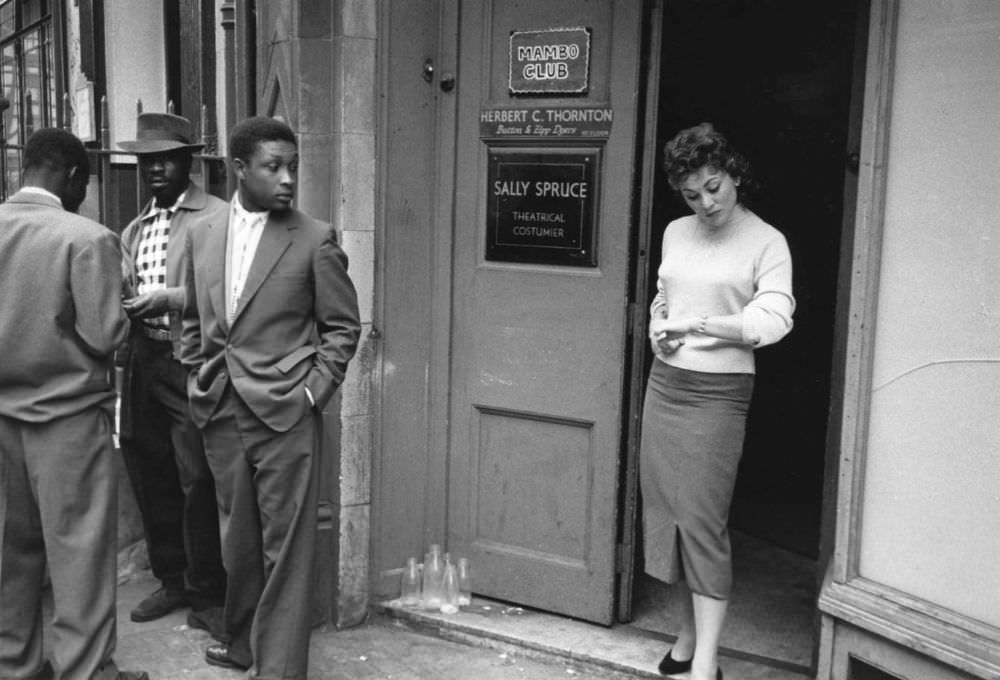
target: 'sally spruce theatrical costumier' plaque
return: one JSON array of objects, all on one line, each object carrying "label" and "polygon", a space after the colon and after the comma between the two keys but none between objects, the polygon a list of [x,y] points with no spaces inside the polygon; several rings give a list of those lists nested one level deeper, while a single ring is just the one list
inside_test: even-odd
[{"label": "'sally spruce theatrical costumier' plaque", "polygon": [[599,156],[599,151],[593,148],[546,150],[495,147],[490,149],[487,194],[487,238],[485,256],[487,260],[590,267],[597,266],[594,225]]}]

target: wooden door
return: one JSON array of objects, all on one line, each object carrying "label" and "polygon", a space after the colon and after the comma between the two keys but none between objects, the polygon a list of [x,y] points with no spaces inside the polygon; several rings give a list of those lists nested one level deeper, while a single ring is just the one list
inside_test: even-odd
[{"label": "wooden door", "polygon": [[[457,80],[456,166],[453,247],[449,428],[448,547],[452,554],[471,557],[476,593],[607,624],[612,621],[616,567],[616,534],[627,330],[627,304],[640,39],[641,3],[629,0],[594,2],[558,0],[536,3],[495,0],[470,0],[461,4]],[[582,244],[577,258],[553,261],[538,252],[503,252],[487,257],[498,236],[486,228],[496,218],[497,182],[504,160],[528,167],[558,165],[553,178],[579,160],[587,185],[583,211],[592,210],[593,240]],[[590,37],[585,93],[511,95],[512,34],[566,28],[586,28]],[[589,107],[612,112],[601,116],[606,136],[587,137],[578,132],[557,138],[524,136],[498,139],[483,122],[496,110],[538,110],[521,121],[568,119],[558,112]],[[525,182],[539,178],[528,168]]]}]

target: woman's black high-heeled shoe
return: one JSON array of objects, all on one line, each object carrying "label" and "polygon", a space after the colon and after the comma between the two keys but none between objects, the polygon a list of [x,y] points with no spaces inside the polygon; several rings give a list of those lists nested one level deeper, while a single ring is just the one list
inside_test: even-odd
[{"label": "woman's black high-heeled shoe", "polygon": [[687,672],[691,669],[692,659],[685,661],[679,661],[671,657],[672,647],[661,661],[658,667],[659,672],[664,675],[673,675]]}]

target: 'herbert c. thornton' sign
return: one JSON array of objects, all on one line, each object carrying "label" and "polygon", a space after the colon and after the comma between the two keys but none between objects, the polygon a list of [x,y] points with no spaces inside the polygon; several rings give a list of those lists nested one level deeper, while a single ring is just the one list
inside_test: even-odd
[{"label": "'herbert c. thornton' sign", "polygon": [[485,108],[480,111],[480,137],[485,138],[509,138],[516,137],[539,138],[609,138],[613,117],[613,110],[608,107],[601,107],[569,105],[570,106],[518,107],[509,106],[494,108]]},{"label": "'herbert c. thornton' sign", "polygon": [[573,27],[531,31],[513,31],[510,36],[509,75],[509,86],[511,94],[582,94],[587,92],[589,75],[590,29]]},{"label": "'herbert c. thornton' sign", "polygon": [[596,266],[594,219],[597,191],[596,182],[599,152],[595,149],[548,149],[502,148],[491,148],[488,166],[486,260],[576,266]]}]

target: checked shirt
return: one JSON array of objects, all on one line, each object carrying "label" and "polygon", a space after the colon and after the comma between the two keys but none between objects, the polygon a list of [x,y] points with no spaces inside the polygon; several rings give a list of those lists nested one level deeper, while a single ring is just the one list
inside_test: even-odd
[{"label": "checked shirt", "polygon": [[[170,208],[159,208],[153,203],[142,219],[142,233],[136,257],[137,293],[142,294],[166,288],[166,261],[170,230],[170,222],[184,198],[183,192]],[[169,330],[169,314],[144,320],[150,327]]]}]

